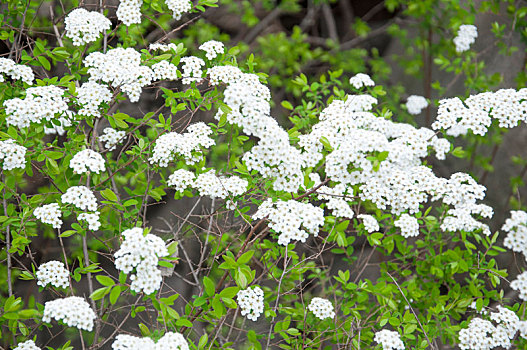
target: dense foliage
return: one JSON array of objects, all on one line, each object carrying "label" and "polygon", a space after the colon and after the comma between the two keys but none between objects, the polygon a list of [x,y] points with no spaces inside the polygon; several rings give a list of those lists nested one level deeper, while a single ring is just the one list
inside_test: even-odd
[{"label": "dense foliage", "polygon": [[[525,69],[515,73],[515,86],[500,86],[503,72],[491,74],[481,58],[488,49],[497,48],[504,59],[525,48],[527,8],[522,1],[482,1],[477,4],[443,0],[386,0],[357,15],[348,1],[287,1],[125,0],[118,2],[4,2],[0,35],[6,54],[0,58],[0,98],[1,240],[5,244],[0,254],[0,346],[19,349],[140,349],[308,349],[331,348],[362,349],[525,348],[527,333],[524,302],[527,298],[527,271],[522,275],[527,255],[527,218],[519,192],[527,167],[519,155],[513,159],[522,168],[503,192],[507,221],[496,221],[483,184],[492,169],[504,134],[527,120],[527,95]],[[492,45],[476,52],[483,28],[474,26],[477,18],[494,12],[507,24],[491,23]],[[377,38],[386,37],[404,49],[399,55],[388,57],[381,52]],[[391,79],[396,69],[423,85],[419,90],[405,89],[404,82]],[[434,70],[451,80],[432,81]],[[458,162],[446,172],[444,162]]]}]

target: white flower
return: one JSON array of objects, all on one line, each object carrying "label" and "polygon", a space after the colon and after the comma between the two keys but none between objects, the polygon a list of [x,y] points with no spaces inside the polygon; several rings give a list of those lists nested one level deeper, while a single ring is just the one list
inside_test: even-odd
[{"label": "white flower", "polygon": [[171,50],[177,50],[177,45],[176,45],[173,43],[166,44],[158,43],[153,43],[149,45],[149,50],[154,51],[159,50],[165,52]]},{"label": "white flower", "polygon": [[159,62],[152,65],[153,75],[153,79],[156,80],[174,80],[178,78],[177,71],[178,73],[177,66],[167,61],[163,60]]},{"label": "white flower", "polygon": [[51,319],[61,321],[70,327],[75,327],[81,330],[92,331],[96,315],[84,298],[74,296],[64,298],[46,302],[44,306],[44,310],[42,320],[44,322],[51,322]]},{"label": "white flower", "polygon": [[409,114],[416,115],[420,114],[423,109],[425,109],[428,105],[428,101],[422,96],[412,95],[408,97],[406,105]]},{"label": "white flower", "polygon": [[207,59],[211,60],[217,57],[218,54],[223,54],[224,52],[224,44],[221,42],[213,40],[211,40],[202,44],[199,48],[201,50],[205,51]]},{"label": "white flower", "polygon": [[398,219],[394,221],[394,225],[399,228],[401,229],[401,235],[404,237],[409,237],[418,236],[419,234],[419,224],[416,218],[405,213],[398,218]]},{"label": "white flower", "polygon": [[375,333],[374,341],[382,345],[383,350],[405,350],[404,344],[400,338],[400,336],[398,332],[387,330],[385,329]]},{"label": "white flower", "polygon": [[243,74],[239,68],[234,66],[226,65],[228,66],[215,66],[207,70],[207,74],[209,75],[211,85],[217,85],[221,82],[222,83],[231,84],[236,82]]},{"label": "white flower", "polygon": [[158,341],[155,346],[155,350],[189,350],[189,346],[187,341],[181,333],[173,332],[166,332]]},{"label": "white flower", "polygon": [[34,74],[30,66],[28,66],[21,64],[17,64],[11,59],[1,57],[0,60],[0,77],[0,82],[4,82],[5,80],[3,73],[9,76],[14,80],[18,80],[19,79],[29,85],[33,85]]},{"label": "white flower", "polygon": [[88,228],[91,230],[96,231],[100,228],[101,224],[99,220],[100,215],[99,211],[94,213],[83,213],[79,214],[77,219],[80,221],[83,220],[87,222],[88,224]]},{"label": "white flower", "polygon": [[162,239],[152,234],[143,235],[143,229],[139,228],[132,228],[122,232],[123,240],[120,248],[114,255],[116,259],[115,264],[116,268],[121,271],[128,274],[135,269],[135,273],[131,277],[131,290],[138,292],[143,292],[146,294],[151,294],[160,288],[162,280],[161,271],[157,268],[159,257],[168,256],[168,251]]},{"label": "white flower", "polygon": [[189,350],[188,342],[185,339],[182,334],[173,332],[168,332],[155,343],[151,338],[143,338],[122,334],[117,335],[116,339],[111,346],[113,350]]},{"label": "white flower", "polygon": [[95,41],[100,35],[103,32],[110,29],[111,25],[111,21],[102,14],[95,11],[88,11],[82,8],[77,8],[68,14],[64,22],[65,22],[66,36],[73,40],[73,45],[78,46]]},{"label": "white flower", "polygon": [[518,291],[520,299],[527,301],[527,271],[526,271],[521,274],[517,276],[515,280],[511,282],[510,287],[514,290]]},{"label": "white flower", "polygon": [[504,246],[516,252],[523,253],[525,258],[527,259],[527,213],[523,211],[511,211],[511,217],[507,219],[502,227],[503,232],[504,231],[508,233],[504,240]]},{"label": "white flower", "polygon": [[190,84],[195,81],[197,82],[201,80],[203,72],[201,67],[205,65],[205,62],[200,58],[193,56],[187,56],[189,57],[184,57],[179,61],[183,63],[182,70],[183,70],[182,74],[183,80],[182,79],[183,84]]},{"label": "white flower", "polygon": [[241,310],[241,315],[244,316],[253,321],[256,321],[257,319],[264,310],[264,293],[262,289],[258,286],[254,286],[254,287],[241,290],[237,293],[237,303]]},{"label": "white flower", "polygon": [[68,188],[66,192],[61,196],[62,203],[73,204],[78,208],[82,210],[97,211],[97,201],[95,196],[92,191],[88,188],[84,186],[73,186]]},{"label": "white flower", "polygon": [[[153,76],[153,72],[151,68],[141,64],[141,54],[132,48],[116,48],[107,51],[105,54],[100,52],[94,52],[88,55],[84,60],[85,67],[89,67],[88,72],[90,75],[90,81],[102,81],[110,84],[114,87],[120,87],[123,92],[127,94],[131,102],[138,102],[143,87],[148,85],[152,82]],[[121,6],[125,2],[121,2]]]},{"label": "white flower", "polygon": [[9,139],[4,141],[0,141],[0,161],[3,161],[2,168],[4,170],[11,170],[17,168],[24,169],[26,164],[25,155],[27,150],[26,148],[15,143],[15,140]]},{"label": "white flower", "polygon": [[206,148],[214,145],[215,141],[208,136],[212,134],[212,130],[204,122],[199,122],[189,126],[186,133],[180,134],[176,132],[171,132],[163,135],[158,138],[154,147],[152,156],[149,160],[151,164],[157,164],[162,167],[167,167],[169,162],[175,159],[177,155],[181,155],[189,164],[194,164],[202,159],[201,147]]},{"label": "white flower", "polygon": [[102,171],[105,171],[105,162],[103,157],[99,153],[94,151],[90,149],[85,149],[75,154],[70,161],[70,166],[76,174],[82,174],[88,172],[94,172],[98,174]]},{"label": "white flower", "polygon": [[173,174],[169,176],[167,183],[169,186],[174,187],[177,192],[181,192],[188,188],[188,187],[193,185],[195,177],[195,175],[193,172],[183,169],[177,169]]},{"label": "white flower", "polygon": [[370,233],[375,232],[379,230],[379,225],[376,219],[371,215],[363,214],[361,214],[357,216],[357,217],[363,220],[363,224],[365,229]]},{"label": "white flower", "polygon": [[141,14],[140,10],[143,2],[142,0],[120,0],[119,6],[116,13],[118,19],[122,21],[127,27],[132,24],[136,24],[141,23]]},{"label": "white flower", "polygon": [[115,340],[112,344],[112,349],[115,350],[155,350],[155,344],[153,340],[149,338],[142,338],[124,334],[117,335]]},{"label": "white flower", "polygon": [[108,103],[111,101],[112,95],[111,91],[107,86],[99,84],[93,81],[85,82],[81,87],[77,89],[77,98],[79,103],[83,107],[79,110],[79,114],[89,116],[94,116],[99,117],[100,115],[99,108],[102,103]]},{"label": "white flower", "polygon": [[117,145],[123,142],[126,134],[126,132],[113,129],[113,128],[108,127],[103,130],[103,134],[98,137],[100,141],[105,143],[104,146],[107,149],[111,151],[115,149]]},{"label": "white flower", "polygon": [[479,318],[475,318],[470,321],[468,328],[460,330],[459,335],[459,345],[462,350],[490,350],[499,347],[508,349],[512,346],[511,341],[515,338],[518,331],[521,331],[522,324],[516,314],[512,311],[501,306],[498,306],[498,312],[491,313],[490,318],[495,324],[490,321]]},{"label": "white flower", "polygon": [[66,102],[63,98],[64,90],[52,85],[50,86],[43,86],[31,87],[26,90],[26,99],[16,98],[4,101],[7,126],[12,125],[21,128],[27,127],[32,123],[40,124],[44,120],[48,121],[54,119],[56,114],[63,114],[69,108]]},{"label": "white flower", "polygon": [[330,301],[326,299],[318,297],[314,297],[311,301],[307,308],[314,313],[316,317],[322,320],[329,318],[333,319],[335,316],[334,308]]},{"label": "white flower", "polygon": [[258,219],[267,218],[269,221],[269,227],[279,234],[278,243],[285,246],[294,240],[305,242],[310,232],[316,237],[320,228],[324,223],[324,213],[322,209],[311,204],[298,202],[294,200],[284,201],[280,200],[274,203],[269,199],[260,205],[257,212],[253,215],[253,219]]},{"label": "white flower", "polygon": [[165,2],[170,10],[173,12],[173,17],[178,20],[181,19],[182,15],[188,12],[192,9],[192,2],[189,0],[165,0]]},{"label": "white flower", "polygon": [[36,273],[37,281],[37,285],[44,287],[50,284],[58,288],[68,288],[69,284],[69,271],[65,267],[63,263],[59,261],[50,261],[40,265]]},{"label": "white flower", "polygon": [[375,82],[373,81],[369,75],[362,73],[358,73],[358,74],[350,78],[349,81],[352,86],[357,89],[359,89],[364,86],[374,86]]},{"label": "white flower", "polygon": [[477,31],[477,27],[473,25],[461,25],[456,36],[453,41],[456,46],[456,52],[462,52],[467,51],[472,43],[474,43],[478,35]]},{"label": "white flower", "polygon": [[35,208],[34,213],[35,217],[44,223],[49,224],[53,226],[53,228],[60,228],[63,222],[61,218],[62,214],[58,203],[53,203],[45,205]]},{"label": "white flower", "polygon": [[13,350],[40,350],[42,349],[37,346],[36,346],[33,340],[28,340],[24,342],[18,344]]}]

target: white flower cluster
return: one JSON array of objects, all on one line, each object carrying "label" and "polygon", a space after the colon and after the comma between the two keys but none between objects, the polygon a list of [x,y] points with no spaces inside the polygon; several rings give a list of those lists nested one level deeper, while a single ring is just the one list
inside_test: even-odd
[{"label": "white flower cluster", "polygon": [[[167,183],[170,186],[175,187],[176,191],[181,192],[190,187],[199,191],[200,196],[208,196],[212,198],[218,198],[225,199],[231,196],[238,196],[243,194],[247,189],[248,183],[247,181],[236,176],[224,177],[226,176],[217,176],[212,169],[197,176],[192,172],[184,169],[179,169],[169,176]],[[227,203],[227,209],[234,209],[235,203],[230,200]]]},{"label": "white flower cluster", "polygon": [[212,198],[220,198],[224,199],[230,196],[238,196],[244,193],[247,189],[248,184],[247,180],[242,179],[236,176],[224,177],[218,177],[213,170],[209,170],[209,171],[198,175],[193,185],[194,188],[197,189],[202,196],[206,195]]},{"label": "white flower cluster", "polygon": [[105,162],[103,157],[99,153],[94,151],[90,149],[87,149],[77,152],[70,161],[70,166],[76,174],[82,174],[90,171],[98,174],[102,171],[105,171]]},{"label": "white flower cluster", "polygon": [[261,219],[267,217],[270,222],[269,227],[279,234],[278,243],[284,245],[288,244],[293,240],[305,242],[310,232],[316,237],[320,228],[324,223],[324,213],[322,209],[311,204],[298,202],[294,200],[284,201],[280,200],[274,203],[269,199],[262,203],[255,214],[253,215],[253,219]]},{"label": "white flower cluster", "polygon": [[35,217],[44,223],[49,224],[53,226],[53,228],[60,228],[63,222],[61,218],[62,214],[58,203],[53,203],[45,205],[35,208],[34,213]]},{"label": "white flower cluster", "polygon": [[199,48],[201,50],[205,51],[207,59],[211,60],[217,57],[218,54],[223,54],[224,52],[224,44],[221,42],[213,40],[211,40],[202,44]]},{"label": "white flower cluster", "polygon": [[[227,122],[241,126],[246,134],[256,136],[260,141],[248,153],[244,154],[243,159],[248,169],[257,171],[265,178],[274,178],[273,188],[278,191],[297,191],[303,182],[303,175],[302,168],[304,164],[301,155],[300,150],[290,145],[289,135],[270,114],[270,93],[268,88],[260,83],[258,76],[253,74],[243,74],[238,68],[232,67],[222,69],[214,67],[214,75],[211,74],[211,83],[216,84],[221,82],[229,83],[224,93],[224,103],[231,108],[231,112],[227,114]],[[215,118],[220,119],[224,112],[219,111]]]},{"label": "white flower cluster", "polygon": [[65,24],[66,36],[73,41],[73,45],[78,46],[95,41],[99,37],[101,33],[111,28],[111,21],[102,14],[95,11],[88,11],[83,8],[77,8],[71,12],[65,19]]},{"label": "white flower cluster", "polygon": [[181,155],[190,165],[199,162],[202,158],[201,148],[207,148],[215,144],[215,141],[208,136],[212,134],[212,130],[204,122],[199,122],[189,126],[186,133],[180,134],[176,132],[171,132],[163,135],[158,138],[154,147],[152,156],[149,160],[151,164],[157,164],[162,167],[167,167],[169,162],[175,159],[176,155]]},{"label": "white flower cluster", "polygon": [[490,235],[490,227],[473,218],[473,214],[486,218],[491,218],[493,214],[493,209],[489,206],[482,204],[476,204],[476,201],[484,198],[486,188],[475,181],[470,175],[463,173],[454,173],[448,180],[444,179],[438,179],[436,193],[436,197],[442,197],[444,203],[454,207],[448,210],[441,226],[441,230],[453,232],[461,230],[469,232],[477,230],[481,230],[483,234]]},{"label": "white flower cluster", "polygon": [[414,237],[419,235],[419,224],[416,218],[408,214],[404,213],[398,219],[394,221],[394,225],[399,228],[401,229],[401,235],[404,237]]},{"label": "white flower cluster", "polygon": [[61,321],[70,327],[75,327],[81,330],[92,331],[96,315],[84,298],[74,296],[64,298],[46,302],[44,306],[44,310],[42,320],[44,322],[49,322],[53,319]]},{"label": "white flower cluster", "polygon": [[184,57],[180,60],[183,64],[182,68],[183,72],[182,74],[183,80],[182,79],[183,84],[190,84],[195,81],[196,83],[202,79],[203,72],[201,67],[205,65],[205,62],[200,58],[193,56],[187,56],[189,57]]},{"label": "white flower cluster", "polygon": [[67,102],[62,98],[64,91],[56,86],[43,86],[31,87],[26,90],[26,95],[25,99],[16,98],[4,101],[7,125],[12,125],[21,128],[27,127],[32,123],[41,123],[43,119],[48,121],[54,119],[56,114],[63,114],[68,108]]},{"label": "white flower cluster", "polygon": [[105,143],[104,146],[107,149],[111,151],[115,149],[118,144],[122,143],[126,134],[126,132],[125,132],[108,127],[103,130],[103,134],[98,137],[100,141]]},{"label": "white flower cluster", "polygon": [[226,65],[227,66],[214,66],[207,70],[207,74],[209,75],[210,83],[212,85],[217,85],[220,83],[230,84],[234,83],[240,79],[243,74],[238,67]]},{"label": "white flower cluster", "polygon": [[168,256],[168,251],[162,239],[152,234],[143,235],[143,228],[133,228],[124,231],[122,234],[124,240],[120,248],[115,254],[115,265],[117,269],[127,274],[131,272],[135,269],[135,273],[131,277],[132,282],[130,288],[134,291],[150,294],[159,289],[162,281],[161,271],[157,268],[159,257]]},{"label": "white flower cluster", "polygon": [[154,51],[160,50],[161,51],[166,52],[170,50],[176,50],[178,46],[173,43],[166,44],[158,43],[153,43],[149,45],[149,50]]},{"label": "white flower cluster", "polygon": [[406,105],[408,112],[409,113],[413,115],[417,115],[421,113],[421,111],[427,107],[428,107],[428,102],[425,97],[416,95],[410,95],[407,100]]},{"label": "white flower cluster", "polygon": [[152,65],[153,75],[153,80],[174,80],[178,78],[178,74],[177,66],[167,61],[163,60],[159,62]]},{"label": "white flower cluster", "polygon": [[12,78],[10,79],[17,80],[19,79],[29,85],[32,85],[34,80],[34,74],[30,66],[28,66],[21,64],[17,64],[11,59],[0,57],[0,82],[4,82],[5,78],[3,74],[7,75]]},{"label": "white flower cluster", "polygon": [[523,253],[525,258],[527,259],[527,213],[523,211],[511,211],[511,217],[507,219],[502,227],[503,232],[504,231],[508,233],[504,240],[504,246],[516,252]]},{"label": "white flower cluster", "polygon": [[53,260],[40,265],[36,273],[37,281],[37,285],[44,287],[50,284],[58,288],[67,288],[69,285],[69,271],[67,270],[62,262]]},{"label": "white flower cluster", "polygon": [[459,347],[463,350],[490,350],[498,347],[506,349],[511,349],[511,341],[515,338],[516,334],[520,329],[521,324],[517,315],[512,311],[501,306],[498,306],[498,312],[493,312],[490,316],[491,321],[485,320],[480,318],[473,318],[470,322],[468,327],[459,331]]},{"label": "white flower cluster", "polygon": [[174,187],[177,192],[181,192],[188,188],[188,187],[193,185],[195,178],[195,174],[191,171],[183,169],[178,169],[172,174],[168,177],[167,183],[169,186]]},{"label": "white flower cluster", "polygon": [[77,89],[77,98],[79,103],[83,107],[79,110],[79,114],[87,116],[94,116],[99,117],[100,115],[99,108],[102,103],[108,103],[111,101],[112,95],[111,91],[107,86],[99,84],[93,81],[85,82],[81,87]]},{"label": "white flower cluster", "polygon": [[88,224],[88,228],[91,230],[96,231],[100,228],[101,224],[99,220],[100,216],[100,212],[97,212],[93,213],[83,213],[79,214],[77,219],[80,221],[81,220],[86,221]]},{"label": "white flower cluster", "polygon": [[374,86],[375,82],[373,81],[369,75],[363,73],[359,73],[349,79],[349,82],[354,88],[359,89],[365,86]]},{"label": "white flower cluster", "polygon": [[382,345],[383,350],[404,350],[405,348],[404,344],[402,341],[398,332],[397,332],[384,329],[375,333],[374,341]]},{"label": "white flower cluster", "polygon": [[15,140],[9,139],[4,141],[0,141],[0,160],[3,161],[2,168],[4,170],[11,170],[17,168],[24,169],[26,164],[25,155],[27,150],[26,148],[15,143]]},{"label": "white flower cluster", "polygon": [[364,214],[360,214],[356,217],[363,220],[363,224],[365,229],[370,233],[375,232],[379,230],[379,224],[375,218],[371,215]]},{"label": "white flower cluster", "polygon": [[515,280],[511,282],[510,287],[514,290],[518,291],[520,299],[527,301],[527,271],[524,271],[524,272],[517,276]]},{"label": "white flower cluster", "polygon": [[37,346],[36,345],[33,340],[28,340],[24,342],[18,344],[13,350],[41,350],[41,348]]},{"label": "white flower cluster", "polygon": [[127,94],[131,102],[138,102],[143,87],[150,84],[153,78],[153,70],[147,66],[141,64],[141,54],[132,48],[116,48],[107,51],[106,54],[99,52],[94,52],[90,54],[85,58],[84,63],[86,67],[91,67],[87,70],[90,75],[90,81],[102,81],[106,83],[110,83],[113,87],[120,87],[123,92]]},{"label": "white flower cluster", "polygon": [[62,203],[72,204],[78,208],[82,210],[95,211],[97,210],[97,201],[95,196],[93,192],[88,188],[84,186],[73,186],[68,188],[66,192],[61,196]]},{"label": "white flower cluster", "polygon": [[264,310],[264,293],[262,289],[258,286],[254,286],[254,287],[241,290],[237,293],[237,303],[241,310],[241,315],[244,316],[253,321],[256,321],[257,319]]},{"label": "white flower cluster", "polygon": [[189,0],[165,0],[165,2],[170,10],[173,12],[173,17],[177,20],[181,19],[182,15],[188,12],[192,9],[192,2]]},{"label": "white flower cluster", "polygon": [[[375,101],[371,96],[365,95],[350,96],[345,100],[334,100],[321,113],[319,122],[313,126],[310,133],[299,136],[299,144],[303,149],[302,156],[305,167],[314,167],[322,160],[324,152],[328,153],[325,160],[325,173],[336,184],[331,188],[324,186],[319,189],[319,198],[328,200],[328,208],[334,210],[337,216],[351,215],[347,200],[355,195],[361,199],[370,201],[383,210],[388,209],[396,216],[406,213],[397,221],[405,236],[412,236],[418,234],[418,223],[410,215],[419,212],[419,205],[429,200],[441,200],[452,207],[441,227],[446,231],[463,230],[467,231],[482,230],[485,235],[490,233],[488,226],[478,221],[475,217],[492,217],[492,208],[476,203],[484,197],[485,188],[479,185],[466,174],[455,174],[449,179],[437,177],[428,166],[423,163],[423,159],[429,155],[429,149],[434,149],[437,159],[444,159],[451,146],[447,140],[438,138],[433,131],[427,128],[418,129],[408,124],[396,123],[390,120],[378,117],[369,111]],[[329,144],[332,150],[327,151],[321,140]],[[355,185],[359,185],[358,191],[354,192]]]},{"label": "white flower cluster", "polygon": [[311,301],[307,308],[314,313],[316,317],[322,320],[329,318],[333,319],[335,316],[334,308],[332,304],[329,300],[322,298],[318,297],[314,297]]},{"label": "white flower cluster", "polygon": [[461,25],[456,36],[453,41],[456,47],[456,52],[462,52],[467,51],[470,47],[470,45],[474,43],[478,35],[477,31],[477,27],[473,25]]},{"label": "white flower cluster", "polygon": [[488,92],[472,95],[463,102],[458,97],[439,100],[438,116],[432,126],[434,130],[444,129],[448,135],[454,136],[465,135],[470,129],[474,134],[481,135],[485,135],[493,119],[497,119],[500,127],[511,128],[517,126],[520,121],[527,121],[527,87],[517,91],[513,89],[502,89],[495,92]]},{"label": "white flower cluster", "polygon": [[118,335],[112,345],[112,350],[189,350],[189,345],[181,333],[168,332],[155,343],[151,338],[143,338],[122,334]]},{"label": "white flower cluster", "polygon": [[141,22],[141,14],[140,10],[144,0],[120,0],[119,6],[116,13],[118,19],[122,21],[126,26],[133,24],[137,24]]}]

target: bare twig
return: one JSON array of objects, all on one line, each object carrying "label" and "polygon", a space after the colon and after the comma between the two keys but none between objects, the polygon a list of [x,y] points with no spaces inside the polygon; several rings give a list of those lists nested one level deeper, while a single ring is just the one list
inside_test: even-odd
[{"label": "bare twig", "polygon": [[431,341],[420,320],[418,316],[414,310],[412,306],[406,297],[404,293],[399,285],[392,275],[388,272],[386,272],[395,284],[405,300],[414,316],[417,321],[427,340],[431,349],[436,349],[436,348]]}]

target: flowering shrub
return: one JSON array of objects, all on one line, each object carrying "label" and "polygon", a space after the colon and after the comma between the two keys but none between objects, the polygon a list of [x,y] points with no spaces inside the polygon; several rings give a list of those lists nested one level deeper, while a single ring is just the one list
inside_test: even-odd
[{"label": "flowering shrub", "polygon": [[[1,233],[3,242],[1,340],[9,348],[211,349],[252,348],[317,349],[321,348],[432,349],[457,345],[462,349],[523,348],[526,344],[525,300],[527,293],[527,271],[510,282],[495,257],[506,251],[526,252],[527,213],[513,210],[501,230],[508,234],[502,245],[492,224],[493,208],[484,203],[487,188],[462,171],[442,178],[435,169],[448,157],[463,154],[451,145],[456,136],[484,135],[495,128],[512,128],[527,120],[527,89],[503,89],[441,100],[432,129],[410,125],[383,104],[387,91],[366,73],[345,76],[342,70],[330,71],[311,82],[303,73],[293,80],[303,103],[282,102],[293,124],[289,129],[278,121],[265,75],[255,71],[254,56],[238,57],[238,49],[214,40],[195,43],[196,50],[164,35],[156,42],[134,43],[135,38],[153,13],[176,21],[216,4],[209,0],[157,1],[124,0],[109,21],[110,6],[64,8],[62,17],[50,19],[51,35],[47,42],[29,33],[5,26],[11,54],[1,63],[0,158],[2,202]],[[457,51],[468,51],[478,32],[474,26],[461,26],[457,37],[450,38]],[[421,96],[410,96],[405,109],[415,115],[434,102]]]}]

